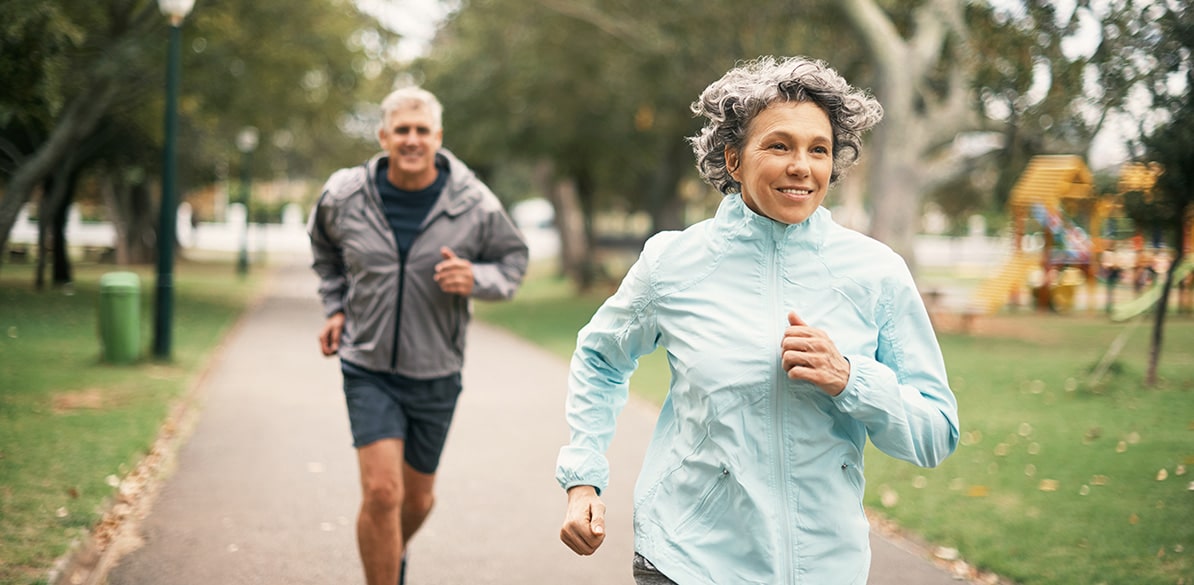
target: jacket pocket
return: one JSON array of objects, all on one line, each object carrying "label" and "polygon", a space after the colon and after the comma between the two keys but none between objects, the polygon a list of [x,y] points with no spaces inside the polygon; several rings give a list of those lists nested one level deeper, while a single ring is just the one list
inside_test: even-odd
[{"label": "jacket pocket", "polygon": [[696,521],[703,519],[708,522],[710,514],[725,513],[724,507],[716,507],[721,500],[731,476],[729,470],[723,466],[718,474],[705,489],[697,500],[697,504],[681,517],[675,524],[674,533],[683,534],[687,529],[691,528]]},{"label": "jacket pocket", "polygon": [[855,490],[855,497],[859,505],[859,509],[866,513],[863,509],[862,501],[865,489],[865,479],[863,471],[859,465],[847,457],[842,459],[841,468],[841,472],[845,478],[847,484]]}]

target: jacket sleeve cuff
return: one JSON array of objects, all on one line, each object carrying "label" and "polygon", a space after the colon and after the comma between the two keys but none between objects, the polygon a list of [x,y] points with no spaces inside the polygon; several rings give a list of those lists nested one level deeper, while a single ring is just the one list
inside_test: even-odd
[{"label": "jacket sleeve cuff", "polygon": [[898,388],[895,372],[876,360],[859,355],[845,356],[851,366],[848,380],[845,389],[836,397],[834,402],[839,411],[864,421],[868,418],[864,413],[874,407],[884,411],[885,389]]},{"label": "jacket sleeve cuff", "polygon": [[565,446],[560,449],[557,461],[556,478],[561,487],[566,490],[578,485],[589,485],[594,487],[599,496],[609,484],[609,467],[608,462],[604,456],[591,449],[571,446]]}]

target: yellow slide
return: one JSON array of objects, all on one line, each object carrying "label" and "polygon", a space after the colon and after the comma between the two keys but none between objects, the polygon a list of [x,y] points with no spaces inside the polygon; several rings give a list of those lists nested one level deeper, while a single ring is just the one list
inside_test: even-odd
[{"label": "yellow slide", "polygon": [[1040,252],[1029,253],[1017,252],[1001,268],[994,276],[982,282],[976,291],[971,303],[972,310],[977,314],[990,315],[999,311],[1007,302],[1012,291],[1023,285],[1032,269],[1040,265]]}]

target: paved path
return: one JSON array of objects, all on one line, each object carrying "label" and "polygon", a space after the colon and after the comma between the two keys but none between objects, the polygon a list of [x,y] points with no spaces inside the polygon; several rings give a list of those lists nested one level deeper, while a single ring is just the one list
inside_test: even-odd
[{"label": "paved path", "polygon": [[[321,323],[313,276],[302,266],[276,268],[266,298],[245,316],[217,356],[199,391],[201,414],[141,528],[144,545],[118,560],[105,576],[109,585],[363,584],[353,528],[359,499],[356,463],[342,397],[337,362],[319,356],[314,336]],[[500,330],[477,323],[471,330],[461,401],[439,473],[437,507],[410,547],[408,582],[417,585],[566,583],[570,585],[633,583],[628,566],[632,552],[631,501],[633,484],[657,411],[652,405],[632,400],[622,416],[609,457],[614,468],[606,499],[609,511],[607,540],[597,554],[583,559],[574,555],[557,540],[565,499],[553,478],[555,454],[568,435],[562,416],[566,362]],[[959,583],[913,550],[873,536],[875,556],[870,585],[949,585]]]}]

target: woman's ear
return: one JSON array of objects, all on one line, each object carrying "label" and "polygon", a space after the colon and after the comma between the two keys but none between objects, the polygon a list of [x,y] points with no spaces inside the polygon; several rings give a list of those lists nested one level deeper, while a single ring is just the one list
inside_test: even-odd
[{"label": "woman's ear", "polygon": [[738,173],[740,165],[740,161],[738,152],[727,145],[724,148],[724,156],[726,163],[726,169],[731,178],[740,183],[741,182],[738,177]]}]

